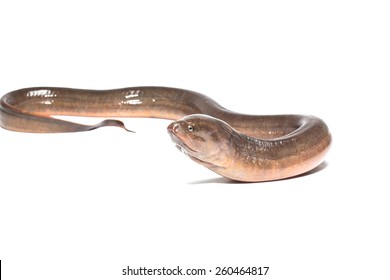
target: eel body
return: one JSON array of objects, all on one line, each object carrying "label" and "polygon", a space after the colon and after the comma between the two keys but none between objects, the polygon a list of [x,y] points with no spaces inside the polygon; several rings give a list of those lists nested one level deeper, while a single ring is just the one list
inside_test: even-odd
[{"label": "eel body", "polygon": [[[8,130],[37,133],[53,133],[86,131],[105,126],[115,126],[126,128],[122,122],[111,118],[134,117],[159,118],[174,120],[168,127],[168,132],[179,149],[196,162],[225,177],[238,181],[253,182],[275,180],[295,176],[311,170],[322,162],[331,145],[331,135],[326,124],[318,117],[303,115],[250,115],[237,113],[220,106],[217,102],[202,94],[182,89],[162,87],[136,87],[108,90],[92,90],[46,87],[20,89],[6,94],[0,100],[0,126]],[[54,117],[62,115],[110,118],[96,125],[85,125],[59,119]]]}]

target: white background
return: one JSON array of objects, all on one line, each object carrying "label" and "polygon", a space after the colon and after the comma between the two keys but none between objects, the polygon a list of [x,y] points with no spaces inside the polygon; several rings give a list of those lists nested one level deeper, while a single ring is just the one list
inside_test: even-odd
[{"label": "white background", "polygon": [[[0,130],[0,255],[3,279],[169,279],[173,277],[130,277],[121,275],[123,268],[145,266],[150,268],[173,267],[213,269],[217,266],[270,266],[269,275],[261,277],[219,277],[226,279],[390,279],[389,180],[388,103],[390,66],[390,11],[386,1],[64,1],[34,1],[2,0],[0,4],[0,90],[2,94],[22,87],[39,86],[56,86],[101,89],[146,85],[181,87],[206,94],[231,110],[254,114],[296,113],[317,115],[328,123],[334,139],[332,148],[326,159],[327,167],[313,174],[288,180],[251,184],[231,183],[190,160],[176,150],[165,131],[169,121],[129,119],[125,124],[138,133],[132,134],[116,128],[107,128],[85,133],[61,134],[25,134]],[[184,279],[213,279],[212,275],[201,277],[180,277]]]}]

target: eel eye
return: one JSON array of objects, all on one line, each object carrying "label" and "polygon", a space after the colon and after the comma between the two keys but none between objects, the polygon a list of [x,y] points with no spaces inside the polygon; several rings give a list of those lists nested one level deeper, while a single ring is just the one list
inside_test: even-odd
[{"label": "eel eye", "polygon": [[195,130],[194,127],[195,126],[189,125],[188,126],[188,130],[189,132],[193,132]]}]

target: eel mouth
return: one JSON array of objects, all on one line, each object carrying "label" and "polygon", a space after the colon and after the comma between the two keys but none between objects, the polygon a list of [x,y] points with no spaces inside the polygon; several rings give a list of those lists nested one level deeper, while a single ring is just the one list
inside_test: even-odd
[{"label": "eel mouth", "polygon": [[173,133],[170,133],[171,138],[175,145],[177,149],[183,153],[191,159],[196,162],[208,168],[212,168],[210,169],[217,168],[221,168],[221,166],[216,165],[210,162],[202,160],[197,157],[196,156],[197,152],[191,148],[183,141],[177,136]]},{"label": "eel mouth", "polygon": [[172,133],[171,135],[170,133],[171,139],[177,148],[184,153],[188,155],[190,152],[191,154],[191,155],[196,153],[196,151],[191,148],[180,138],[176,135]]},{"label": "eel mouth", "polygon": [[184,138],[185,138],[185,135],[182,136],[184,137],[180,137],[178,134],[180,129],[178,128],[180,127],[177,122],[172,122],[167,128],[169,136],[170,134],[171,139],[178,149],[184,153],[193,155],[197,153],[197,151],[196,151],[190,147],[189,147]]},{"label": "eel mouth", "polygon": [[175,145],[177,149],[183,153],[191,159],[199,164],[200,164],[210,169],[223,168],[223,167],[204,160],[202,160],[197,156],[198,152],[195,150],[189,147],[181,137],[177,136],[175,132],[171,130],[168,129],[171,139]]}]

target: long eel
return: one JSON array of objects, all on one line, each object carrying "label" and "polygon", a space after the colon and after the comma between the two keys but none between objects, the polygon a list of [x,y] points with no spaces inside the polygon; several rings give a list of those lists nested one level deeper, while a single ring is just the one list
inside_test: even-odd
[{"label": "long eel", "polygon": [[253,182],[276,180],[295,176],[312,170],[322,162],[331,144],[331,135],[326,124],[317,117],[305,115],[252,115],[236,113],[223,107],[209,97],[199,93],[182,89],[162,87],[136,87],[108,90],[92,90],[46,87],[20,89],[6,94],[0,100],[0,126],[8,130],[37,133],[53,133],[86,131],[105,126],[118,126],[126,129],[121,120],[107,119],[96,125],[84,125],[52,117],[61,115],[111,118],[132,117],[160,118],[174,120],[168,127],[168,132],[176,146],[194,161],[225,177],[238,181]]}]

